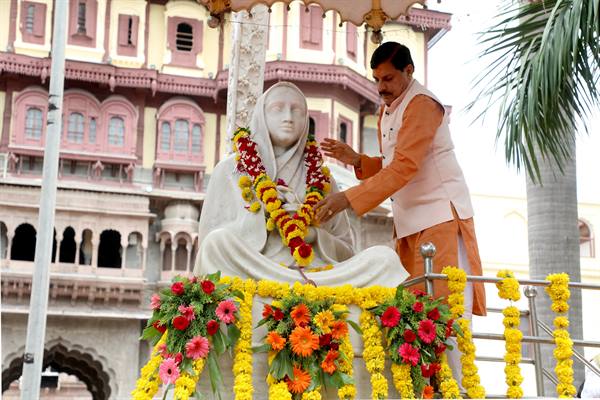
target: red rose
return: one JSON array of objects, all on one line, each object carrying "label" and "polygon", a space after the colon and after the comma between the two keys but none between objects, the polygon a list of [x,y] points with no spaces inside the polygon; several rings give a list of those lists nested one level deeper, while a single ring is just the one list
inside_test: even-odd
[{"label": "red rose", "polygon": [[283,319],[284,317],[284,313],[279,309],[274,309],[273,317],[275,321],[279,321]]},{"label": "red rose", "polygon": [[331,343],[332,335],[330,334],[324,334],[319,337],[319,346],[323,347],[325,346],[329,346]]},{"label": "red rose", "polygon": [[175,356],[174,358],[176,363],[179,364],[180,364],[183,359],[182,353],[178,352]]},{"label": "red rose", "polygon": [[412,330],[408,329],[404,331],[403,336],[405,342],[410,343],[414,342],[415,338],[416,340],[416,335]]},{"label": "red rose", "polygon": [[183,294],[185,290],[184,285],[182,282],[176,282],[172,284],[171,289],[172,293],[173,293],[176,295],[181,295]]},{"label": "red rose", "polygon": [[447,339],[452,333],[452,326],[454,322],[454,320],[453,319],[449,319],[446,325],[445,336]]},{"label": "red rose", "polygon": [[427,364],[422,364],[421,367],[421,371],[422,375],[424,378],[428,378],[432,376],[433,374],[433,370],[431,369],[431,365]]},{"label": "red rose", "polygon": [[439,355],[443,353],[446,349],[446,345],[444,343],[440,343],[438,344],[437,344],[434,350],[436,355]]},{"label": "red rose", "polygon": [[273,310],[270,305],[266,304],[265,304],[263,308],[263,310],[262,314],[263,318],[266,318],[272,315],[273,314]]},{"label": "red rose", "polygon": [[312,247],[308,244],[304,243],[298,248],[298,252],[301,258],[306,258],[310,256],[312,252]]},{"label": "red rose", "polygon": [[219,328],[219,323],[215,320],[209,320],[207,324],[207,331],[208,335],[215,335]]},{"label": "red rose", "polygon": [[215,285],[212,281],[208,280],[204,280],[201,282],[202,290],[208,295],[209,295],[213,293],[215,289]]},{"label": "red rose", "polygon": [[420,297],[426,296],[426,292],[423,291],[419,289],[413,289],[412,291],[415,296]]},{"label": "red rose", "polygon": [[172,322],[175,329],[183,331],[184,330],[189,326],[189,321],[185,316],[181,315],[175,317]]},{"label": "red rose", "polygon": [[381,322],[383,326],[388,327],[393,327],[397,326],[400,320],[401,315],[399,311],[396,307],[392,306],[389,306],[381,316]]},{"label": "red rose", "polygon": [[437,307],[427,313],[427,317],[432,320],[436,321],[440,318],[440,314],[438,308],[437,310]]},{"label": "red rose", "polygon": [[331,342],[329,346],[331,350],[337,351],[339,348],[339,344],[335,342]]},{"label": "red rose", "polygon": [[167,330],[166,326],[162,325],[161,326],[159,321],[156,321],[151,325],[162,334]]},{"label": "red rose", "polygon": [[413,311],[418,312],[422,312],[424,308],[424,306],[422,302],[415,302],[412,307]]},{"label": "red rose", "polygon": [[441,369],[441,365],[438,363],[431,363],[430,366],[430,370],[432,370],[432,376],[438,373]]}]

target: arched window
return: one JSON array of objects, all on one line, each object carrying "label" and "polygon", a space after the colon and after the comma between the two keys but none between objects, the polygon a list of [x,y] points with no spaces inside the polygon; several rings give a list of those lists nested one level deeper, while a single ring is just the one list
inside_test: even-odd
[{"label": "arched window", "polygon": [[68,122],[67,141],[73,143],[83,143],[84,133],[84,117],[82,113],[74,112],[69,115]]},{"label": "arched window", "polygon": [[588,224],[581,220],[579,220],[578,226],[579,224],[580,246],[580,257],[595,257],[594,240],[591,228]]},{"label": "arched window", "polygon": [[157,162],[173,162],[201,164],[203,160],[204,121],[204,116],[202,110],[194,103],[186,99],[175,98],[166,103],[159,109],[158,116],[159,137],[157,137]]},{"label": "arched window", "polygon": [[115,268],[121,268],[121,259],[122,255],[121,242],[121,236],[119,232],[112,230],[106,230],[101,233],[98,251],[98,267]]},{"label": "arched window", "polygon": [[125,125],[124,120],[120,117],[112,117],[109,124],[108,141],[109,145],[113,146],[122,147],[124,144],[125,129]]},{"label": "arched window", "polygon": [[339,140],[345,143],[347,142],[347,125],[345,122],[341,122],[343,123],[340,123],[339,132]]},{"label": "arched window", "polygon": [[43,116],[42,110],[36,107],[31,107],[27,109],[25,125],[25,137],[29,139],[40,140],[42,136]]},{"label": "arched window", "polygon": [[89,129],[89,135],[88,140],[90,144],[94,144],[96,143],[97,123],[96,118],[92,117],[90,118]]},{"label": "arched window", "polygon": [[93,250],[92,238],[93,234],[90,229],[85,229],[82,234],[82,240],[79,251],[79,265],[91,265]]},{"label": "arched window", "polygon": [[193,44],[194,40],[193,35],[193,30],[192,26],[186,23],[180,23],[177,25],[176,42],[176,46],[177,50],[182,51],[191,52],[193,48]]},{"label": "arched window", "polygon": [[199,154],[201,151],[201,145],[202,133],[201,126],[198,124],[194,124],[194,125],[192,129],[191,152],[194,154]]},{"label": "arched window", "polygon": [[188,148],[189,134],[189,124],[187,120],[179,119],[175,121],[175,127],[173,149],[176,152],[187,152],[189,147]]},{"label": "arched window", "polygon": [[75,230],[71,227],[67,227],[63,233],[62,240],[60,244],[59,262],[70,263],[75,263],[76,248],[75,237]]},{"label": "arched window", "polygon": [[20,225],[16,228],[11,247],[11,260],[34,261],[36,241],[36,230],[32,225],[25,223]]}]

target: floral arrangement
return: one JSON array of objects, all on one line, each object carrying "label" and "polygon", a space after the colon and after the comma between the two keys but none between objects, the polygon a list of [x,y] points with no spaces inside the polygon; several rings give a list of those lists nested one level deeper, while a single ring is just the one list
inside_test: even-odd
[{"label": "floral arrangement", "polygon": [[505,327],[504,333],[506,353],[504,357],[506,363],[505,372],[505,379],[508,386],[506,394],[508,398],[523,398],[523,391],[521,387],[523,380],[519,364],[522,356],[521,347],[521,343],[523,335],[519,329],[520,321],[520,310],[512,304],[520,299],[519,283],[512,272],[507,270],[500,270],[496,276],[503,279],[495,284],[499,291],[499,297],[511,301],[510,305],[503,310],[503,323]]},{"label": "floral arrangement", "polygon": [[238,183],[244,200],[249,203],[248,209],[252,212],[258,212],[264,206],[267,216],[267,229],[272,230],[276,227],[281,236],[283,243],[288,246],[294,259],[299,266],[305,267],[310,265],[314,257],[312,246],[304,241],[314,217],[313,206],[323,199],[330,188],[329,170],[322,166],[322,157],[313,135],[309,135],[305,150],[305,163],[307,167],[306,180],[306,195],[303,203],[291,217],[283,208],[277,188],[278,184],[285,186],[283,181],[274,182],[267,174],[257,148],[257,144],[252,140],[250,131],[246,128],[238,128],[234,134],[233,139],[233,147],[236,153],[238,172],[248,174],[241,176]]},{"label": "floral arrangement", "polygon": [[348,310],[346,306],[334,304],[332,299],[310,301],[294,293],[264,306],[262,316],[258,326],[265,325],[268,333],[265,338],[266,344],[254,350],[258,351],[269,352],[269,375],[267,379],[270,385],[270,399],[307,399],[320,399],[320,387],[334,387],[339,390],[354,383],[352,377],[341,369],[349,369],[343,365],[351,355],[343,352],[347,348],[348,324],[346,317]]},{"label": "floral arrangement", "polygon": [[381,326],[385,334],[389,356],[393,364],[392,368],[395,386],[403,398],[411,397],[432,398],[433,394],[433,387],[429,385],[429,379],[441,370],[440,357],[447,348],[447,340],[453,330],[458,330],[458,326],[451,317],[450,311],[441,299],[434,300],[424,292],[417,290],[411,292],[401,285],[396,288],[395,296],[390,300],[372,309],[373,313],[379,317]]},{"label": "floral arrangement", "polygon": [[385,353],[382,341],[382,333],[374,315],[370,311],[363,309],[360,316],[360,327],[362,331],[363,343],[364,343],[363,358],[365,362],[367,371],[371,374],[370,380],[372,388],[371,399],[383,399],[388,397],[388,383],[383,373],[385,366]]},{"label": "floral arrangement", "polygon": [[463,377],[462,384],[467,391],[467,395],[471,398],[485,398],[485,390],[480,383],[480,379],[475,361],[475,353],[476,349],[474,345],[470,328],[470,321],[462,317],[464,310],[464,291],[466,287],[466,273],[462,270],[456,267],[447,266],[443,268],[442,273],[448,276],[448,286],[450,293],[448,297],[448,304],[453,318],[457,321],[462,334],[457,335],[457,341],[458,347],[462,354],[461,360]]},{"label": "floral arrangement", "polygon": [[545,289],[552,302],[551,310],[557,314],[553,322],[555,328],[553,334],[556,346],[553,353],[557,362],[555,370],[558,379],[557,392],[560,398],[571,398],[575,396],[576,390],[573,384],[573,363],[572,359],[573,349],[573,344],[568,331],[569,321],[567,317],[563,315],[568,311],[569,307],[567,301],[570,297],[570,291],[568,286],[569,280],[569,275],[564,273],[557,274],[549,274],[546,279],[551,283]]},{"label": "floral arrangement", "polygon": [[[212,389],[216,392],[222,381],[217,358],[227,350],[234,347],[240,335],[240,330],[235,323],[238,319],[238,302],[244,299],[243,294],[232,289],[229,284],[219,283],[221,274],[217,273],[200,278],[175,277],[171,286],[152,296],[151,303],[153,314],[141,337],[150,341],[155,347],[153,356],[141,374],[148,381],[158,382],[157,376],[163,384],[167,385],[167,392],[174,383],[176,399],[186,399],[195,393],[196,385],[206,362],[208,367]],[[149,396],[143,396],[137,387],[134,393],[136,400],[151,399],[150,390],[146,391]]]}]

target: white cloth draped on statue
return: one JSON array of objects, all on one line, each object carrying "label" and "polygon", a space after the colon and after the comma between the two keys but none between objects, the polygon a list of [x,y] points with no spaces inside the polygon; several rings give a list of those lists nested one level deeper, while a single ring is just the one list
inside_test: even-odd
[{"label": "white cloth draped on statue", "polygon": [[[240,175],[236,170],[235,155],[230,155],[217,164],[211,176],[201,213],[199,228],[199,248],[194,270],[194,274],[206,274],[219,270],[225,275],[274,280],[291,283],[302,280],[299,272],[282,266],[294,264],[288,247],[284,245],[278,231],[267,232],[264,212],[252,213],[246,209],[247,204],[242,198],[238,182]],[[312,265],[316,267],[332,264],[334,269],[306,274],[320,286],[351,284],[357,287],[376,285],[394,287],[407,278],[408,274],[401,265],[398,256],[390,247],[374,246],[355,255],[350,223],[347,215],[344,211],[322,226],[309,228],[313,231],[308,240],[313,246],[315,257]],[[258,99],[250,127],[267,173],[275,181],[281,178],[291,190],[285,197],[289,204],[302,202],[305,194],[306,167],[304,161],[304,149],[308,134],[308,114],[301,138],[291,147],[276,156],[267,127],[265,116],[265,100],[270,92],[280,87],[292,88],[299,93],[306,106],[306,101],[302,93],[293,84],[282,82],[273,86]],[[338,191],[333,179],[331,185],[333,191]]]}]

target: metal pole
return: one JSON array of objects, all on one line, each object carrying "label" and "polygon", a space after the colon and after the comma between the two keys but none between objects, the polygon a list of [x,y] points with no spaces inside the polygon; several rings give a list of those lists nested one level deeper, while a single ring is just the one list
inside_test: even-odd
[{"label": "metal pole", "polygon": [[433,257],[435,256],[436,250],[435,246],[432,242],[428,242],[421,245],[420,250],[422,256],[424,260],[424,265],[426,281],[426,290],[428,295],[433,295],[433,282],[429,275],[433,273]]},{"label": "metal pole", "polygon": [[52,252],[58,167],[60,139],[61,135],[64,80],[67,5],[67,1],[54,1],[54,17],[52,41],[52,53],[49,101],[41,192],[34,266],[25,352],[23,356],[23,378],[21,400],[35,400],[39,399],[44,346],[49,286],[51,256]]},{"label": "metal pole", "polygon": [[[537,289],[533,286],[526,286],[524,289],[524,293],[528,300],[530,316],[529,314],[529,320],[531,335],[535,337],[539,337],[539,334],[537,322],[537,312],[535,304],[535,298],[537,294]],[[541,349],[540,343],[533,343],[534,352],[536,385],[538,396],[545,397],[543,378],[544,374],[542,362]]]}]

